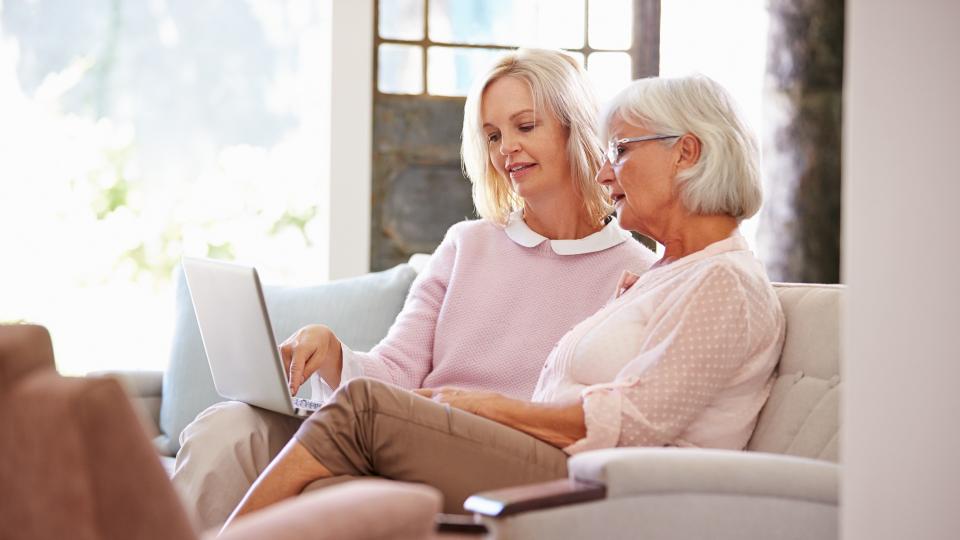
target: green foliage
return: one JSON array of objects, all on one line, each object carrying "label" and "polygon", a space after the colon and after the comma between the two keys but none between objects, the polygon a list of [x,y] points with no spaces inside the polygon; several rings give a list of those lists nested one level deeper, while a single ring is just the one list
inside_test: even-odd
[{"label": "green foliage", "polygon": [[123,178],[118,178],[114,184],[99,193],[99,197],[93,202],[93,208],[98,220],[102,220],[112,212],[127,204],[130,187],[130,183]]},{"label": "green foliage", "polygon": [[216,245],[207,243],[207,257],[215,259],[228,260],[233,260],[235,257],[233,246],[228,242]]},{"label": "green foliage", "polygon": [[290,227],[297,229],[303,236],[306,246],[312,246],[312,242],[306,233],[306,225],[317,216],[317,205],[306,208],[303,212],[295,213],[288,210],[283,213],[278,220],[274,223],[269,232],[271,236],[277,235],[284,229]]}]

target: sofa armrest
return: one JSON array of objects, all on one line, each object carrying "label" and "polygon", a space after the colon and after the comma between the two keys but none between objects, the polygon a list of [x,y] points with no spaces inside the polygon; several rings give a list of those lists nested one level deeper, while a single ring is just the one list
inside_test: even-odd
[{"label": "sofa armrest", "polygon": [[478,493],[469,497],[464,504],[464,509],[482,515],[492,517],[502,517],[529,511],[538,510],[603,499],[606,494],[605,486],[591,482],[584,482],[570,479],[552,481]]},{"label": "sofa armrest", "polygon": [[599,500],[647,494],[690,493],[785,498],[834,505],[838,504],[839,466],[829,462],[776,454],[704,449],[652,448],[615,448],[578,454],[569,460],[570,479],[566,479],[479,493],[467,498],[464,509],[487,517],[501,517],[524,512]]},{"label": "sofa armrest", "polygon": [[838,504],[839,466],[830,462],[777,454],[708,449],[648,448],[616,448],[583,453],[572,457],[568,465],[571,478],[581,481],[606,485],[608,498],[626,497],[649,493],[706,493],[794,499],[832,505]]},{"label": "sofa armrest", "polygon": [[663,540],[684,540],[690,538],[710,538],[720,540],[741,540],[745,538],[788,538],[800,540],[829,540],[838,537],[838,487],[839,467],[832,463],[774,454],[712,450],[665,448],[624,448],[589,452],[574,456],[568,462],[570,490],[576,491],[575,486],[603,486],[603,497],[534,507],[536,499],[551,498],[538,492],[557,491],[556,482],[524,486],[530,497],[518,500],[516,490],[502,490],[480,494],[484,499],[509,500],[508,508],[522,508],[515,512],[495,512],[478,505],[465,504],[489,530],[491,539],[506,540],[546,537],[558,539],[596,537],[613,539],[656,538]]},{"label": "sofa armrest", "polygon": [[89,373],[87,377],[106,377],[115,379],[120,382],[144,423],[149,433],[156,435],[160,431],[159,424],[160,409],[162,398],[162,390],[163,372],[159,371],[98,371]]}]

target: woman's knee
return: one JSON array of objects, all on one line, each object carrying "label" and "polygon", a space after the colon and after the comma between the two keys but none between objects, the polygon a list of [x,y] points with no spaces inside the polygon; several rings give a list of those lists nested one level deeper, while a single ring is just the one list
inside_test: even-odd
[{"label": "woman's knee", "polygon": [[346,399],[348,399],[353,409],[358,412],[365,411],[395,411],[400,404],[408,396],[409,392],[400,388],[378,380],[363,377],[347,381],[341,389]]},{"label": "woman's knee", "polygon": [[186,427],[180,435],[181,446],[185,445],[188,441],[205,445],[220,447],[227,447],[250,440],[251,436],[267,438],[272,428],[271,413],[244,403],[235,401],[225,401],[213,405],[199,414],[195,420]]}]

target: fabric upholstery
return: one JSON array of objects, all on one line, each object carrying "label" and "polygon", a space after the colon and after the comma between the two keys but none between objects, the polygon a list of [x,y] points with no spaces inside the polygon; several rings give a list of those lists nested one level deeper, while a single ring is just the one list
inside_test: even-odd
[{"label": "fabric upholstery", "polygon": [[489,538],[500,540],[559,539],[648,540],[689,540],[693,539],[730,540],[758,539],[767,540],[825,540],[837,537],[838,513],[836,506],[814,502],[741,495],[689,493],[650,493],[633,497],[606,500],[520,514],[502,519],[482,519],[490,530]]},{"label": "fabric upholstery", "polygon": [[0,392],[4,392],[12,385],[32,372],[39,370],[49,370],[54,368],[53,350],[48,331],[44,327],[35,325],[0,325]]},{"label": "fabric upholstery", "polygon": [[[49,335],[44,328],[29,326],[0,326],[0,455],[0,485],[3,489],[0,507],[0,540],[44,540],[61,538],[75,540],[193,540],[197,537],[120,383],[114,378],[63,378],[55,372]],[[441,506],[441,495],[431,487],[383,481],[375,481],[341,486],[288,501],[245,518],[219,538],[224,540],[269,539],[420,539],[432,536],[434,515]]]},{"label": "fabric upholstery", "polygon": [[122,385],[135,409],[141,416],[147,433],[154,438],[158,433],[161,402],[163,373],[158,371],[97,371],[86,374],[90,377],[108,377],[116,379]]},{"label": "fabric upholstery", "polygon": [[[278,344],[302,326],[313,323],[321,323],[330,326],[349,348],[366,351],[381,340],[401,309],[416,272],[408,265],[402,264],[389,270],[311,287],[264,287],[264,294]],[[174,455],[179,448],[179,434],[199,413],[211,405],[224,400],[215,391],[187,285],[182,271],[178,271],[176,278],[175,324],[168,368],[163,380],[163,395],[172,398],[162,400],[160,411],[160,435],[156,445],[165,455]]]},{"label": "fabric upholstery", "polygon": [[[50,538],[93,539],[166,539],[193,538],[193,530],[133,411],[117,381],[109,379],[80,379],[60,377],[54,370],[49,339],[47,333],[28,329],[21,348],[10,356],[8,348],[0,345],[2,366],[34,364],[38,369],[19,371],[21,375],[12,380],[5,377],[0,400],[0,483],[3,487],[3,502],[0,506],[0,539],[46,539]],[[0,332],[0,341],[6,342],[7,328]]]},{"label": "fabric upholstery", "polygon": [[839,323],[843,286],[830,285],[774,284],[787,320],[785,343],[772,392],[762,412],[747,449],[754,451],[769,452],[834,461],[838,460],[839,406],[841,385],[840,376]]},{"label": "fabric upholstery", "polygon": [[[428,486],[365,478],[300,496],[284,504],[269,508],[248,518],[239,520],[218,539],[223,540],[301,540],[305,539],[408,540],[427,538],[433,532],[435,514],[441,510],[442,498],[438,491]],[[204,538],[211,540],[216,536],[209,534]]]},{"label": "fabric upholstery", "polygon": [[694,493],[768,497],[781,499],[802,500],[834,505],[838,503],[839,466],[825,461],[774,454],[711,449],[639,448],[615,448],[581,454],[571,458],[569,465],[571,477],[581,481],[605,484],[608,499],[656,493]]}]

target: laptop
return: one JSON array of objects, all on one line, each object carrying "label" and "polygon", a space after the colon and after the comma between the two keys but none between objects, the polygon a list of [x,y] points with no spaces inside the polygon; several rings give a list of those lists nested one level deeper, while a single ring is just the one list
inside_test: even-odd
[{"label": "laptop", "polygon": [[183,257],[182,264],[216,391],[220,396],[291,416],[306,416],[320,407],[322,402],[290,395],[287,376],[274,335],[256,268],[216,260]]}]

